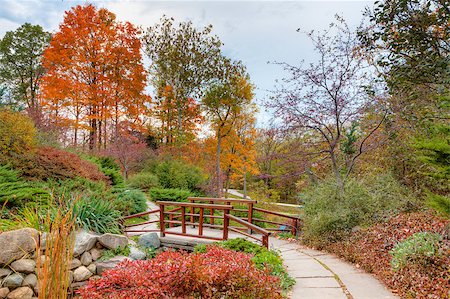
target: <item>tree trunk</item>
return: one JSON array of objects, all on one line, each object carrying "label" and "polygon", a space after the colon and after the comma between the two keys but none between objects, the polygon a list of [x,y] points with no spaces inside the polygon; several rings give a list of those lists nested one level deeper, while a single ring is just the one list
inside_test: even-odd
[{"label": "tree trunk", "polygon": [[217,196],[220,197],[222,196],[222,189],[223,189],[221,177],[220,157],[221,151],[221,134],[219,129],[217,137],[218,139],[216,155],[216,163],[217,183]]},{"label": "tree trunk", "polygon": [[248,167],[244,166],[244,170],[243,185],[243,198],[246,199],[247,197],[247,172],[246,168]]},{"label": "tree trunk", "polygon": [[342,177],[337,165],[335,154],[333,150],[330,151],[330,156],[332,163],[332,168],[333,172],[335,175],[336,184],[339,197],[343,196],[344,190],[344,185]]}]

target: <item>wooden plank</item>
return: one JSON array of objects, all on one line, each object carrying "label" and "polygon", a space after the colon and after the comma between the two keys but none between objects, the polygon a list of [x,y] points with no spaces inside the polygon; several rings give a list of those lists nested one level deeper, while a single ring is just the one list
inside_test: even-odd
[{"label": "wooden plank", "polygon": [[250,223],[238,217],[228,214],[227,213],[226,218],[227,218],[234,221],[239,223],[251,229],[264,235],[270,235],[270,232],[260,227]]},{"label": "wooden plank", "polygon": [[176,232],[168,231],[164,232],[167,234],[169,234],[181,236],[191,237],[203,239],[220,240],[218,241],[222,240],[222,238],[207,236],[205,235],[201,236],[190,234],[184,234]]},{"label": "wooden plank", "polygon": [[201,207],[209,209],[228,210],[232,210],[233,208],[232,206],[228,205],[211,204],[195,203],[180,202],[162,201],[158,201],[155,203],[161,206],[171,206],[186,207],[190,207],[199,208]]},{"label": "wooden plank", "polygon": [[141,223],[136,224],[126,225],[125,228],[133,227],[143,225],[150,224],[154,223],[159,222],[159,219],[154,220]]},{"label": "wooden plank", "polygon": [[247,237],[251,238],[262,243],[262,240],[255,236],[239,230],[231,227],[229,227],[229,231],[230,230],[243,235]]},{"label": "wooden plank", "polygon": [[151,214],[156,213],[160,212],[159,211],[159,209],[155,210],[154,210],[140,213],[127,216],[121,217],[122,220],[133,218],[136,218]]},{"label": "wooden plank", "polygon": [[255,207],[254,210],[257,211],[273,215],[290,219],[294,220],[298,220],[299,218],[297,217],[284,214],[276,212],[274,212],[267,210]]},{"label": "wooden plank", "polygon": [[253,203],[257,203],[257,201],[256,200],[244,199],[225,198],[220,198],[202,197],[188,197],[188,200],[193,201],[207,201],[212,202],[210,201],[216,202],[220,202],[239,203],[246,203],[244,204]]}]

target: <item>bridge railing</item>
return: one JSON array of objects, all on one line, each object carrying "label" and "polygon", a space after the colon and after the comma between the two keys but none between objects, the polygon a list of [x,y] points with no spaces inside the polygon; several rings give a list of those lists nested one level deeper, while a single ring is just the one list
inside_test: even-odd
[{"label": "bridge railing", "polygon": [[[157,201],[159,208],[151,211],[128,216],[122,218],[122,224],[124,224],[125,220],[153,214],[158,214],[160,218],[140,223],[124,225],[124,232],[160,232],[162,236],[169,234],[217,240],[228,240],[228,231],[232,231],[261,242],[263,246],[268,246],[268,238],[272,231],[285,231],[288,227],[296,236],[300,223],[299,218],[294,216],[255,207],[256,201],[247,199],[214,198],[194,197],[188,197],[189,202]],[[203,231],[205,227],[220,229],[224,232],[221,237],[205,235]],[[159,223],[159,228],[155,229],[138,229],[135,227],[153,223]],[[256,212],[265,216],[270,215],[277,218],[269,220],[261,218],[254,218]],[[257,225],[259,223],[266,223],[272,226],[264,229]],[[176,226],[181,226],[181,232],[167,229]],[[240,207],[246,205],[248,209],[236,208],[236,205]],[[233,215],[232,212],[238,212],[239,215]],[[259,235],[251,235],[254,231]],[[197,227],[198,231],[192,232]],[[233,226],[237,224],[242,226]]]}]

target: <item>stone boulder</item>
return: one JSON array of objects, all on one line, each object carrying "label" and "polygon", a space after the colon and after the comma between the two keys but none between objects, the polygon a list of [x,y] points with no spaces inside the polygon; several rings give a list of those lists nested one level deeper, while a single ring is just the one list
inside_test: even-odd
[{"label": "stone boulder", "polygon": [[96,262],[95,264],[96,266],[96,271],[98,275],[100,275],[106,270],[108,270],[116,267],[119,263],[124,261],[127,260],[132,260],[131,258],[123,256],[117,256],[113,258],[105,261]]},{"label": "stone boulder", "polygon": [[103,250],[95,248],[91,249],[90,253],[93,260],[94,261],[98,260],[102,255],[103,251]]},{"label": "stone boulder", "polygon": [[96,235],[88,232],[84,230],[81,230],[77,232],[75,240],[74,251],[74,255],[75,257],[79,256],[85,252],[91,250],[95,245],[99,236]]},{"label": "stone boulder", "polygon": [[32,273],[34,274],[30,274],[25,277],[22,283],[22,286],[28,286],[32,288],[36,287],[37,285],[37,278],[36,274]]},{"label": "stone boulder", "polygon": [[92,272],[88,270],[85,266],[82,266],[78,268],[73,272],[74,281],[78,282],[86,280],[92,276],[93,274]]},{"label": "stone boulder", "polygon": [[120,247],[120,248],[124,248],[126,247],[128,243],[128,239],[126,236],[114,234],[107,233],[102,235],[98,238],[99,243],[105,247],[109,249],[115,250]]},{"label": "stone boulder", "polygon": [[4,265],[21,258],[27,254],[34,251],[39,237],[39,234],[37,230],[30,228],[26,228],[17,230],[4,232],[0,234],[0,264]]},{"label": "stone boulder", "polygon": [[157,233],[148,233],[141,235],[138,240],[138,244],[143,247],[152,248],[156,249],[160,247],[161,243]]},{"label": "stone boulder", "polygon": [[7,276],[13,272],[10,269],[6,268],[0,268],[0,278],[2,278],[6,276]]},{"label": "stone boulder", "polygon": [[14,273],[14,274],[7,276],[3,281],[3,286],[8,287],[14,288],[19,287],[22,285],[24,279],[23,275],[22,275],[18,273]]},{"label": "stone boulder", "polygon": [[9,288],[5,287],[1,287],[3,288],[0,288],[0,299],[2,299],[6,298],[9,292],[10,292]]},{"label": "stone boulder", "polygon": [[31,288],[27,287],[20,287],[10,292],[7,296],[8,299],[31,299],[33,296],[33,291]]},{"label": "stone boulder", "polygon": [[133,259],[134,260],[142,260],[146,259],[146,253],[142,251],[136,247],[134,246],[130,246],[130,250],[129,257]]},{"label": "stone boulder", "polygon": [[90,265],[92,262],[92,255],[88,252],[86,252],[82,254],[80,260],[83,265],[86,266]]},{"label": "stone boulder", "polygon": [[68,265],[70,270],[80,267],[82,264],[80,260],[75,258],[76,259],[72,259],[69,263],[69,265]]},{"label": "stone boulder", "polygon": [[34,260],[28,259],[22,259],[14,261],[10,265],[11,269],[15,271],[16,272],[26,273],[27,274],[32,273],[35,271],[36,263]]}]

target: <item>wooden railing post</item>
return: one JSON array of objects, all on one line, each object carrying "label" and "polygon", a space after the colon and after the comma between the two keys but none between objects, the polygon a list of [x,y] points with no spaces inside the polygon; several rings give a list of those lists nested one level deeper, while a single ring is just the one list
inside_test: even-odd
[{"label": "wooden railing post", "polygon": [[[194,223],[193,225],[194,221],[194,217],[192,214],[190,217],[190,222],[192,223],[192,227],[195,227]],[[193,214],[194,214],[195,210],[195,208],[193,207],[190,208],[190,213]],[[194,200],[190,199],[190,202],[193,203],[193,201]]]},{"label": "wooden railing post", "polygon": [[181,212],[181,217],[182,217],[181,221],[182,227],[182,233],[185,234],[186,234],[186,226],[185,211],[185,207],[182,207]]},{"label": "wooden railing post", "polygon": [[228,240],[228,234],[229,220],[228,216],[229,212],[229,210],[224,210],[224,214],[223,231],[223,240]]},{"label": "wooden railing post", "polygon": [[[248,203],[248,222],[252,224],[253,222],[253,203]],[[248,231],[249,234],[252,234],[252,229],[249,228]]]},{"label": "wooden railing post", "polygon": [[263,235],[262,238],[262,245],[266,247],[266,248],[270,247],[267,245],[269,244],[268,235]]},{"label": "wooden railing post", "polygon": [[204,218],[203,220],[204,214],[204,209],[202,208],[200,208],[199,217],[199,236],[202,236],[203,234],[203,224]]},{"label": "wooden railing post", "polygon": [[[210,216],[211,214],[210,220],[210,224],[213,225],[214,225],[214,216],[213,218],[214,214],[214,210],[212,207],[210,210]],[[210,201],[210,204],[214,204],[214,201]]]},{"label": "wooden railing post", "polygon": [[160,206],[160,236],[163,237],[165,236],[165,229],[164,212],[164,206],[162,203]]}]

